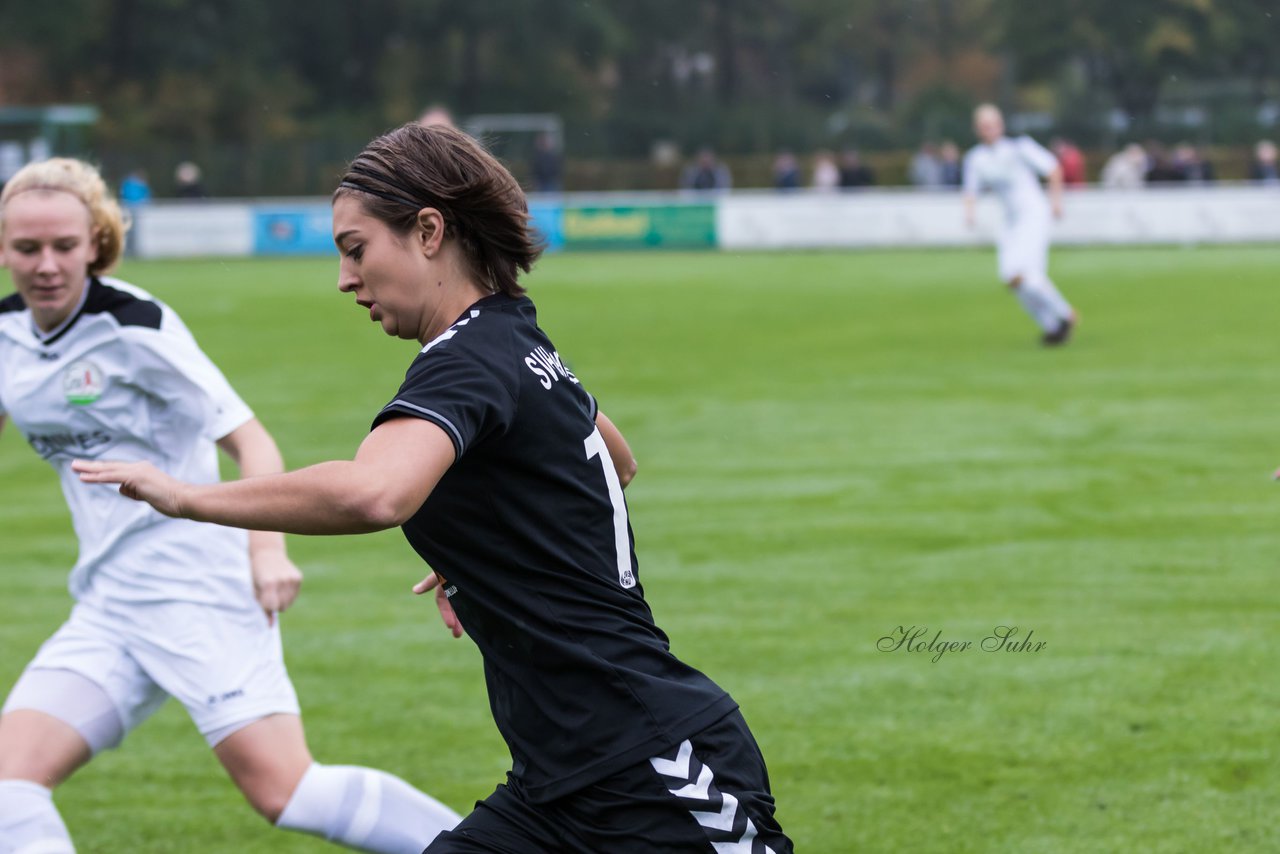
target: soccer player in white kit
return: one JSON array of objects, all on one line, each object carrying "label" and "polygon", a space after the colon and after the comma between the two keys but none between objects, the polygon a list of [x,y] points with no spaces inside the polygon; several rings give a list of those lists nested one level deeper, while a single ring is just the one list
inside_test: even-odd
[{"label": "soccer player in white kit", "polygon": [[234,459],[244,477],[283,471],[276,444],[170,308],[139,289],[103,275],[120,257],[127,223],[96,170],[80,161],[60,158],[28,165],[9,181],[0,195],[0,260],[9,270],[18,292],[0,301],[0,427],[10,419],[34,449],[58,471],[81,551],[68,583],[76,603],[67,621],[39,650],[7,697],[0,718],[0,854],[63,854],[74,850],[50,791],[102,750],[112,748],[171,696],[178,698],[250,805],[278,827],[314,834],[364,851],[419,853],[438,833],[457,824],[458,815],[397,777],[374,769],[316,764],[309,753],[292,684],[284,666],[277,614],[295,599],[302,576],[286,555],[283,535],[170,519],[111,491],[86,487],[70,469],[72,458],[108,456],[154,462],[197,482],[218,481],[217,447]]},{"label": "soccer player in white kit", "polygon": [[[963,165],[963,185],[966,224],[974,227],[977,194],[984,189],[995,193],[1003,207],[1004,217],[997,239],[999,277],[1014,291],[1025,310],[1042,329],[1042,343],[1052,346],[1067,342],[1077,322],[1077,315],[1047,275],[1051,217],[1061,217],[1063,173],[1054,155],[1028,136],[1006,138],[1002,113],[992,104],[981,104],[974,112],[974,130],[981,142],[966,154]],[[1040,183],[1041,176],[1048,179],[1048,197]]]}]

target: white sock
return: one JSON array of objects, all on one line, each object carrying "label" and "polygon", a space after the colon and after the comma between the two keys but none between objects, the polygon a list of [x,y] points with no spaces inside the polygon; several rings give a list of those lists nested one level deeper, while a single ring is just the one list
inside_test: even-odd
[{"label": "white sock", "polygon": [[1046,306],[1054,315],[1059,323],[1071,319],[1074,315],[1074,311],[1070,305],[1060,293],[1053,282],[1046,274],[1036,273],[1029,277],[1029,281],[1039,293]]},{"label": "white sock", "polygon": [[74,848],[67,830],[52,800],[50,789],[33,782],[14,779],[0,780],[0,854],[74,854]]},{"label": "white sock", "polygon": [[1059,327],[1061,321],[1041,288],[1024,278],[1014,290],[1019,301],[1024,309],[1044,332],[1053,332]]},{"label": "white sock", "polygon": [[378,770],[354,766],[330,766],[313,763],[302,778],[277,822],[277,827],[309,833],[361,850],[381,854],[420,854],[441,831],[452,829],[460,820],[460,816],[399,778]]}]

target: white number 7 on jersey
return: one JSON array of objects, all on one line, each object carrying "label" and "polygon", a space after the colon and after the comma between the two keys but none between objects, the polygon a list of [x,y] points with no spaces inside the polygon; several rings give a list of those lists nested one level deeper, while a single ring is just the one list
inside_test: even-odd
[{"label": "white number 7 on jersey", "polygon": [[613,522],[618,575],[621,586],[625,588],[635,587],[636,581],[631,568],[631,552],[628,531],[627,513],[621,484],[604,440],[597,427],[584,441],[584,445],[587,459],[599,457],[602,464],[609,497],[613,511]]}]

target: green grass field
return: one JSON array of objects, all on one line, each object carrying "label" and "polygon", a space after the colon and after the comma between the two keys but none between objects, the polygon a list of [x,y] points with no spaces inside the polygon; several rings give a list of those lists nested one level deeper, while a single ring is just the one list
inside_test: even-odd
[{"label": "green grass field", "polygon": [[[1280,850],[1276,729],[1280,684],[1266,668],[1280,641],[1274,595],[1280,489],[1268,476],[1280,459],[1280,384],[1274,369],[1280,247],[1056,251],[1054,277],[1084,315],[1078,339],[1062,351],[1039,348],[1032,324],[994,281],[991,252],[584,255],[547,257],[528,281],[548,334],[634,446],[641,470],[628,495],[646,592],[678,655],[708,671],[739,700],[768,758],[781,820],[803,852],[1183,852]],[[449,639],[431,604],[408,593],[424,571],[399,534],[290,541],[307,578],[301,600],[285,617],[286,651],[316,758],[392,769],[463,812],[502,779],[509,760],[488,714],[478,656],[470,642]],[[170,301],[279,440],[291,467],[351,454],[415,353],[414,345],[385,338],[335,285],[335,261],[131,262],[119,273]],[[242,801],[180,709],[172,702],[117,750],[101,757],[57,793],[81,852],[329,851],[321,842],[270,830]],[[0,440],[0,687],[2,691],[69,609],[64,578],[76,552],[55,479],[10,426]],[[901,626],[975,646],[943,655],[876,648]],[[1038,651],[982,652],[978,644],[1002,624],[1046,645]]]}]

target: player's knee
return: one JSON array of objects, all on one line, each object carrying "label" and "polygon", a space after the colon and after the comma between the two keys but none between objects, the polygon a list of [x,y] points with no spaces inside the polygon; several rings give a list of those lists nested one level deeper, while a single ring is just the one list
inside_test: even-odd
[{"label": "player's knee", "polygon": [[1015,290],[1023,284],[1023,276],[1020,274],[1015,274],[1008,279],[1006,283],[1009,288]]},{"label": "player's knee", "polygon": [[214,743],[214,752],[253,809],[274,824],[285,810],[296,789],[312,763],[298,717],[291,714],[273,714],[237,728],[228,735],[224,730],[206,734]]},{"label": "player's knee", "polygon": [[21,780],[36,783],[47,788],[55,788],[92,757],[88,747],[72,727],[41,713],[21,709],[6,714],[0,721],[0,779]]},{"label": "player's knee", "polygon": [[278,774],[264,774],[249,780],[237,780],[237,784],[240,788],[246,800],[258,814],[272,825],[276,825],[294,795],[300,781],[290,779]]},{"label": "player's knee", "polygon": [[0,754],[0,781],[10,780],[34,783],[49,789],[55,788],[73,772],[73,768],[56,767],[35,757],[27,756],[6,758]]},{"label": "player's knee", "polygon": [[245,792],[246,798],[255,811],[271,825],[276,825],[293,795],[293,789],[277,785],[258,787],[251,791]]}]

